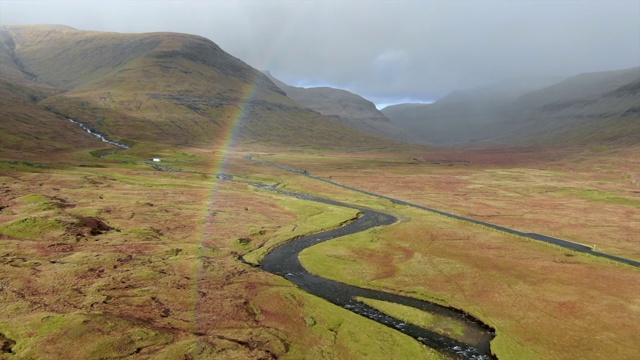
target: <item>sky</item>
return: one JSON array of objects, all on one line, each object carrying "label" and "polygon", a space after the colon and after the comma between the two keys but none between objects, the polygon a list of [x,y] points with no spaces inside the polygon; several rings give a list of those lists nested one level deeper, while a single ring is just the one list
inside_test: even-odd
[{"label": "sky", "polygon": [[403,102],[432,102],[454,90],[475,87],[511,78],[528,77],[569,76],[581,73],[629,68],[640,65],[640,0],[540,1],[428,1],[361,1],[357,0],[337,1],[176,1],[86,1],[60,1],[0,0],[0,24],[61,24],[84,30],[124,32],[145,32],[168,31],[201,35],[217,43],[221,48],[259,70],[268,70],[277,78],[295,87],[330,86],[349,90],[374,102],[378,107]]}]

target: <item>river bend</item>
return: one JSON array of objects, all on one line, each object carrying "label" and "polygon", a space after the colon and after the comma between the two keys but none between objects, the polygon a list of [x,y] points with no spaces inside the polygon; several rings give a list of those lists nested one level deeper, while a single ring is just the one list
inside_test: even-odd
[{"label": "river bend", "polygon": [[640,261],[630,259],[598,251],[593,247],[578,243],[541,234],[523,232],[518,230],[495,224],[450,213],[440,210],[420,205],[360,189],[339,183],[334,181],[310,174],[306,170],[301,170],[278,164],[264,161],[256,159],[251,156],[245,156],[245,159],[264,165],[278,168],[286,171],[295,173],[336,186],[361,193],[390,201],[393,203],[407,206],[427,211],[458,220],[467,222],[483,226],[510,234],[533,240],[551,244],[575,251],[589,254],[594,256],[601,257],[616,262],[636,267],[640,267]]},{"label": "river bend", "polygon": [[[408,335],[425,345],[456,359],[494,359],[490,347],[490,342],[495,336],[495,330],[460,310],[450,308],[426,301],[410,297],[377,290],[363,288],[339,282],[312,274],[303,267],[299,259],[300,252],[317,244],[340,237],[368,230],[374,227],[393,225],[398,220],[392,215],[323,198],[281,190],[271,186],[255,183],[247,184],[284,195],[336,206],[340,206],[358,210],[361,214],[357,219],[339,228],[294,239],[279,245],[268,253],[259,265],[261,269],[283,277],[309,293],[325,299],[334,304]],[[452,338],[431,330],[397,319],[361,302],[356,298],[366,298],[394,303],[418,309],[463,324],[464,341]],[[230,175],[217,175],[220,180],[233,180]]]}]

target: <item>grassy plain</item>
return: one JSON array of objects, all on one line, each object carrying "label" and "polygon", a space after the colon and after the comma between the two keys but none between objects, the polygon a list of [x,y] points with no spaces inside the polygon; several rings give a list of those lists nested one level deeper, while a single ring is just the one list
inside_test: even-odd
[{"label": "grassy plain", "polygon": [[[353,284],[410,295],[463,309],[498,330],[491,349],[501,358],[634,358],[638,334],[640,274],[636,269],[406,207],[245,160],[245,152],[226,153],[212,149],[181,148],[133,149],[99,159],[85,151],[58,158],[23,161],[0,158],[0,311],[0,340],[3,359],[52,358],[86,359],[131,357],[161,359],[204,358],[332,358],[438,358],[442,357],[405,336],[296,289],[286,281],[240,261],[239,255],[256,264],[269,248],[292,237],[331,228],[355,216],[356,211],[290,198],[251,187],[241,181],[255,181],[390,212],[402,220],[396,225],[330,241],[303,252],[302,261],[312,272]],[[542,154],[540,159],[528,152],[501,154],[484,152],[354,153],[275,152],[257,156],[295,167],[356,187],[520,229],[596,244],[599,250],[637,259],[638,249],[633,243],[638,225],[638,191],[632,175],[638,160],[635,151],[603,149]],[[361,299],[371,305],[408,321],[434,325],[432,317],[400,306]],[[158,172],[146,164],[149,156],[163,157],[165,165],[192,173]],[[219,170],[234,175],[239,182],[220,181],[212,175]],[[455,324],[434,324],[458,337]],[[600,238],[592,233],[607,224],[607,237]]]},{"label": "grassy plain", "polygon": [[[640,292],[640,273],[634,268],[490,230],[423,211],[387,204],[387,210],[402,219],[401,223],[379,231],[355,235],[319,245],[302,253],[302,262],[313,272],[345,282],[408,294],[464,309],[498,330],[492,348],[500,358],[604,358],[633,359],[636,355],[633,344],[639,342],[637,320],[640,316],[640,306],[636,294]],[[337,156],[303,156],[284,154],[261,158],[286,164],[348,185],[522,230],[547,234],[597,246],[599,250],[637,259],[640,250],[636,243],[640,214],[638,185],[633,176],[638,164],[637,149],[598,149],[555,152],[439,152],[411,156],[366,154]]]},{"label": "grassy plain", "polygon": [[40,162],[7,159],[0,161],[0,330],[1,359],[83,359],[136,358],[171,359],[208,358],[241,359],[292,358],[441,358],[438,354],[403,335],[300,291],[283,279],[241,262],[238,257],[296,236],[336,226],[356,213],[285,197],[239,183],[217,180],[211,173],[220,169],[238,175],[240,179],[276,184],[286,180],[287,175],[242,160],[240,154],[231,154],[224,162],[220,151],[193,149],[176,149],[160,152],[165,165],[197,173],[158,172],[146,164],[148,153],[141,157],[132,150],[101,159],[82,152],[63,159],[40,158]]},{"label": "grassy plain", "polygon": [[606,148],[588,149],[507,149],[467,151],[453,149],[411,154],[401,153],[385,155],[306,156],[298,158],[293,155],[276,155],[263,158],[271,161],[285,163],[293,167],[309,169],[314,174],[337,182],[430,207],[524,231],[544,234],[596,247],[600,251],[633,259],[640,260],[640,249],[637,245],[637,234],[640,227],[640,165],[639,147],[620,149]]}]

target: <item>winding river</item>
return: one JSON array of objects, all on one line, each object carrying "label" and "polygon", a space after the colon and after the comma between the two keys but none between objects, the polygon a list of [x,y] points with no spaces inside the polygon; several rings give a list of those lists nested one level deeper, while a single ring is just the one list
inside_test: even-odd
[{"label": "winding river", "polygon": [[[360,215],[357,219],[339,228],[298,238],[280,245],[268,253],[259,265],[262,269],[285,278],[309,293],[325,299],[336,305],[408,335],[425,345],[456,359],[496,359],[491,352],[490,343],[495,336],[495,330],[460,310],[405,296],[377,290],[363,288],[339,282],[311,274],[300,264],[299,255],[303,250],[320,243],[340,237],[364,231],[376,227],[392,225],[398,220],[389,214],[309,195],[284,191],[271,186],[255,183],[247,184],[284,195],[336,206],[340,206],[358,210]],[[309,174],[305,171],[255,159],[251,156],[245,156],[245,159],[302,175],[340,187],[388,200],[394,203],[408,206],[428,211],[452,218],[477,224],[515,235],[556,245],[576,251],[587,253],[631,266],[640,267],[640,262],[596,251],[588,246],[540,234],[522,232],[502,226],[468,218],[359,189]],[[361,298],[383,301],[410,307],[427,312],[441,319],[447,319],[462,326],[462,336],[447,336],[445,332],[432,328],[423,327],[398,319],[360,301]],[[129,149],[127,145],[111,140],[85,124],[70,118],[68,120],[100,140],[121,149]],[[220,174],[218,179],[233,181],[233,176]]]},{"label": "winding river", "polygon": [[[299,258],[301,251],[319,243],[380,226],[387,226],[397,222],[396,218],[388,214],[348,204],[309,195],[280,190],[271,186],[255,183],[248,183],[263,189],[306,200],[355,209],[361,214],[356,220],[342,227],[328,231],[299,238],[280,245],[267,254],[260,264],[261,269],[282,276],[306,291],[339,306],[406,334],[426,345],[456,359],[492,359],[497,358],[491,353],[490,342],[495,336],[495,330],[460,310],[446,307],[426,301],[387,292],[363,288],[335,281],[311,274],[301,264]],[[299,174],[340,187],[388,200],[394,203],[409,206],[459,220],[481,225],[507,233],[537,241],[541,241],[635,267],[640,267],[640,262],[596,251],[595,249],[585,245],[536,233],[528,233],[473,219],[355,188],[310,174],[306,171],[255,159],[251,156],[244,156],[248,160]],[[382,312],[358,300],[363,298],[379,300],[411,307],[464,324],[464,337],[449,337],[440,332],[406,322]],[[219,175],[222,180],[233,180],[231,176]]]},{"label": "winding river", "polygon": [[640,261],[630,259],[598,251],[593,247],[578,243],[541,234],[524,232],[499,225],[450,213],[440,210],[416,204],[402,200],[356,188],[313,175],[304,170],[294,169],[290,167],[278,164],[255,159],[251,156],[245,156],[245,159],[264,165],[278,168],[286,171],[295,173],[339,187],[390,201],[393,203],[407,206],[427,211],[458,220],[467,222],[483,226],[503,232],[525,238],[555,245],[575,251],[580,252],[607,259],[619,263],[636,267],[640,267]]},{"label": "winding river", "polygon": [[[282,276],[309,293],[325,299],[334,304],[408,335],[425,345],[456,359],[491,359],[495,358],[491,353],[490,342],[495,336],[495,331],[480,321],[459,310],[418,299],[382,291],[363,288],[335,281],[311,274],[301,264],[299,258],[300,252],[317,244],[340,237],[368,230],[374,227],[387,226],[397,222],[396,218],[388,214],[331,200],[308,195],[280,190],[274,187],[256,183],[247,183],[259,188],[310,201],[356,209],[361,214],[356,220],[336,229],[306,236],[281,244],[267,254],[260,264],[260,269]],[[455,338],[443,334],[443,332],[415,325],[386,314],[358,300],[358,298],[378,300],[410,307],[427,312],[438,318],[454,322],[462,327],[463,335]],[[232,180],[230,175],[219,175],[219,179]]]}]

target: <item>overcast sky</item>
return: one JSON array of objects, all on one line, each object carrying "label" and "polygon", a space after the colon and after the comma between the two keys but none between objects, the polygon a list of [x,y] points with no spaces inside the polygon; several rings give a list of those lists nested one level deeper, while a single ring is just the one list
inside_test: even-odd
[{"label": "overcast sky", "polygon": [[348,89],[381,105],[400,102],[433,101],[456,89],[472,87],[514,77],[529,76],[559,76],[640,66],[640,0],[542,1],[207,1],[58,1],[0,0],[0,24],[64,24],[79,29],[124,32],[172,31],[196,34],[209,38],[228,52],[260,70],[270,70],[274,76],[292,85],[305,86],[325,85]]}]

